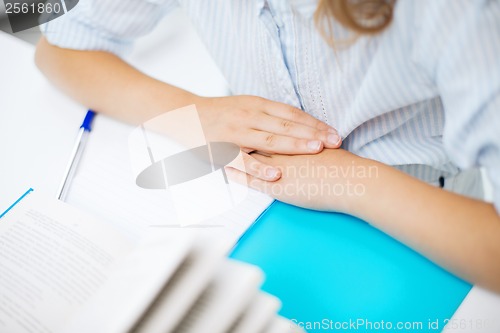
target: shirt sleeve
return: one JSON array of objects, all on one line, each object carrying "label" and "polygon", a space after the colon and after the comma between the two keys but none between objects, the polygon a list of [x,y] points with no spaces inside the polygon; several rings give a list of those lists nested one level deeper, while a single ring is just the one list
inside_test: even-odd
[{"label": "shirt sleeve", "polygon": [[165,0],[80,0],[76,7],[64,15],[41,26],[42,31],[49,43],[64,48],[80,50],[94,50],[110,52],[122,56],[130,50],[135,39],[150,32],[167,13],[177,5],[177,1]]},{"label": "shirt sleeve", "polygon": [[436,85],[445,110],[445,127],[443,133],[443,142],[451,160],[463,169],[480,166],[485,168],[494,188],[494,205],[500,215],[500,5],[500,1],[478,0],[466,0],[436,1],[432,0],[425,3],[425,14],[417,18],[420,26],[417,30],[418,38],[415,49],[415,55]]}]

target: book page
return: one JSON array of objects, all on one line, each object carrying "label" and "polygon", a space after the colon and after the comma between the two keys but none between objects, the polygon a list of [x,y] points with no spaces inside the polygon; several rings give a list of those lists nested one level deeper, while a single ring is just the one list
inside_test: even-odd
[{"label": "book page", "polygon": [[138,322],[157,297],[167,282],[171,280],[191,251],[194,241],[189,237],[176,237],[151,234],[147,234],[134,248],[132,252],[118,261],[109,274],[106,282],[102,287],[73,318],[68,325],[64,327],[63,332],[74,333],[102,332],[111,333],[118,333],[129,332]]},{"label": "book page", "polygon": [[229,259],[225,261],[213,280],[207,287],[178,326],[172,331],[176,333],[196,333],[205,332],[208,327],[211,333],[226,333],[243,313],[257,293],[260,286],[263,280],[263,272],[258,268],[251,265]]},{"label": "book page", "polygon": [[[140,188],[136,185],[129,154],[129,135],[133,132],[134,127],[120,123],[102,115],[98,115],[88,141],[87,146],[71,186],[67,200],[71,204],[100,218],[114,224],[132,237],[137,237],[149,229],[167,229],[171,232],[190,233],[213,239],[224,240],[233,245],[248,228],[269,205],[273,200],[267,196],[252,190],[248,190],[248,195],[243,201],[229,210],[198,225],[183,227],[176,222],[176,213],[171,194],[169,190],[149,190]],[[192,210],[202,210],[202,207],[193,204]]]},{"label": "book page", "polygon": [[278,316],[273,319],[273,320],[270,324],[262,333],[305,333],[305,331],[301,328],[296,325],[291,321],[285,318]]},{"label": "book page", "polygon": [[134,245],[132,241],[105,223],[101,223],[61,202],[40,197],[35,192],[29,194],[0,220],[0,331],[12,333],[21,332],[52,332],[59,331],[73,314],[78,311],[105,282],[110,271],[117,259],[126,255]]},{"label": "book page", "polygon": [[275,297],[263,292],[257,294],[243,314],[237,321],[229,331],[229,333],[245,333],[262,332],[271,322],[276,315],[282,303]]},{"label": "book page", "polygon": [[211,281],[223,262],[224,256],[225,246],[215,242],[208,244],[201,242],[196,243],[186,259],[158,295],[145,314],[131,332],[136,333],[161,333],[172,332],[203,292]]}]

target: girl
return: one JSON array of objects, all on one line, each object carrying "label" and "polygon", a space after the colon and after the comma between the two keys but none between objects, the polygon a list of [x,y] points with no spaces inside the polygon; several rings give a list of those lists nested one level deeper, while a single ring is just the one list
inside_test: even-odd
[{"label": "girl", "polygon": [[[245,153],[246,173],[234,169],[228,170],[233,177],[288,203],[319,210],[338,211],[358,216],[467,280],[500,292],[500,134],[500,9],[500,0],[413,1],[409,0],[237,0],[233,1],[157,0],[81,0],[76,9],[44,26],[45,35],[37,47],[36,61],[40,69],[58,86],[87,107],[136,124],[164,112],[190,104],[196,104],[208,140],[237,143]],[[176,5],[183,7],[226,77],[234,96],[218,98],[201,97],[146,76],[119,58],[130,49],[135,38],[147,32]],[[479,165],[485,168],[494,186],[495,204],[483,203]]]}]

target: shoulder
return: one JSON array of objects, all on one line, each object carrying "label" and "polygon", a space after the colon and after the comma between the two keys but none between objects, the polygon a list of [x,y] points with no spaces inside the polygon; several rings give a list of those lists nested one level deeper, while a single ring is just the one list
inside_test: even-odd
[{"label": "shoulder", "polygon": [[177,1],[169,0],[81,0],[75,8],[61,17],[49,22],[41,29],[50,43],[59,47],[82,50],[95,50],[106,51],[118,54],[123,54],[130,50],[133,40],[151,31],[161,19],[173,8],[177,5]]}]

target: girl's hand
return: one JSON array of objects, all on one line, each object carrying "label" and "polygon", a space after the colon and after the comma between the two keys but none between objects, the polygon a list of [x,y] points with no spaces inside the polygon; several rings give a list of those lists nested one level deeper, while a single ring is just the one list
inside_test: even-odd
[{"label": "girl's hand", "polygon": [[263,180],[272,181],[279,179],[282,175],[279,169],[267,165],[267,161],[256,159],[247,153],[255,151],[271,154],[317,154],[325,148],[338,148],[341,144],[341,139],[336,130],[299,109],[288,105],[253,96],[230,96],[232,97],[208,98],[202,98],[196,102],[196,105],[207,140],[214,141],[232,142],[240,146],[242,150],[244,165],[233,165],[233,167],[246,172],[252,176]]},{"label": "girl's hand", "polygon": [[296,155],[292,156],[280,155],[263,156],[258,154],[252,154],[252,157],[264,164],[281,169],[282,177],[274,182],[269,182],[239,171],[233,168],[227,167],[226,171],[230,179],[265,193],[281,201],[305,208],[324,211],[337,211],[353,214],[351,207],[353,202],[365,194],[365,181],[369,178],[378,177],[378,166],[372,161],[357,156],[343,149],[326,149],[315,155]]}]

